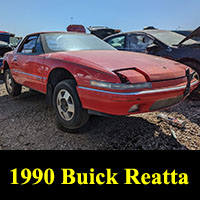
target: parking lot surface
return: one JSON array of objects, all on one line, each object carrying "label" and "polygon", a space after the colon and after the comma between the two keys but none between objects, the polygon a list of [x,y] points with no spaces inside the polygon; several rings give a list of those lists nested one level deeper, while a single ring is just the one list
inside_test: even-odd
[{"label": "parking lot surface", "polygon": [[155,112],[142,114],[126,117],[107,118],[94,116],[90,118],[89,123],[78,133],[69,133],[63,132],[56,127],[54,113],[53,109],[46,106],[44,95],[31,91],[26,88],[23,88],[23,93],[17,97],[10,97],[7,93],[4,85],[1,80],[0,85],[0,149],[4,149],[15,150],[19,149],[42,150],[80,150],[114,150],[118,149],[123,150],[172,150],[176,149],[185,150],[189,149],[194,150],[200,150],[200,100],[191,101],[187,99],[183,102],[169,109],[161,111],[164,114],[178,118],[186,122],[185,129],[178,128],[163,120],[161,120],[157,117],[160,112]]}]

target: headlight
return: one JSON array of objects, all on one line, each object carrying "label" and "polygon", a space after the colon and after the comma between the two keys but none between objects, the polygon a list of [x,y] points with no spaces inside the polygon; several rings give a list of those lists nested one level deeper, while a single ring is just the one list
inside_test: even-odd
[{"label": "headlight", "polygon": [[150,82],[139,83],[131,84],[116,83],[112,83],[100,81],[91,80],[93,81],[90,81],[90,85],[96,87],[106,88],[110,89],[121,90],[139,89],[152,88],[152,83]]}]

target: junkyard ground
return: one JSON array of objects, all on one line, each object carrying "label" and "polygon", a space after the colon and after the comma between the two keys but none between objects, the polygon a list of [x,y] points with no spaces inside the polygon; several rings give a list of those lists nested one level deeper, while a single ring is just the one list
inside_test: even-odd
[{"label": "junkyard ground", "polygon": [[[21,95],[13,98],[8,95],[5,89],[5,85],[0,81],[0,149],[16,150],[21,149],[40,150],[76,150],[80,149],[89,150],[105,150],[109,149],[113,150],[117,149],[136,150],[140,149],[149,150],[184,150],[188,149],[193,150],[200,150],[200,100],[191,101],[187,99],[183,102],[169,109],[163,111],[161,112],[170,116],[177,117],[182,120],[186,121],[185,129],[178,128],[162,120],[157,117],[160,112],[146,113],[128,117],[105,118],[103,117],[92,117],[87,125],[83,128],[81,133],[73,134],[66,133],[58,130],[55,124],[54,110],[46,106],[44,95],[34,92],[24,88]],[[172,133],[177,134],[174,138]]]}]

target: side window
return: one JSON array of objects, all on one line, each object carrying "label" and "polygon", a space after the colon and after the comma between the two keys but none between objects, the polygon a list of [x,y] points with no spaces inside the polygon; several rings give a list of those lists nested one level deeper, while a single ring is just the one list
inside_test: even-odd
[{"label": "side window", "polygon": [[36,45],[36,43],[38,36],[30,36],[30,37],[26,39],[26,40],[18,51],[19,52],[27,54],[29,54],[33,53],[33,47],[37,46]]},{"label": "side window", "polygon": [[154,41],[150,38],[148,36],[136,34],[133,34],[129,36],[128,44],[129,50],[139,52],[146,52],[146,48],[150,45],[153,44]]},{"label": "side window", "polygon": [[125,35],[121,36],[120,36],[112,38],[111,39],[107,41],[110,45],[118,49],[124,49],[125,47]]},{"label": "side window", "polygon": [[35,53],[39,53],[38,54],[45,52],[43,50],[43,48],[41,44],[41,39],[39,36],[36,42]]}]

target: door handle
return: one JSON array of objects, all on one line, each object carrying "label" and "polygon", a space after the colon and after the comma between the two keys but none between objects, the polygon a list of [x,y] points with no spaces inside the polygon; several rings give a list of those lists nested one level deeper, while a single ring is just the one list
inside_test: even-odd
[{"label": "door handle", "polygon": [[15,57],[14,56],[13,61],[17,61],[17,57]]}]

